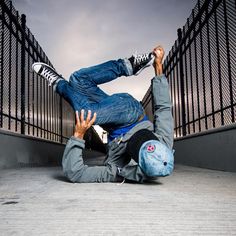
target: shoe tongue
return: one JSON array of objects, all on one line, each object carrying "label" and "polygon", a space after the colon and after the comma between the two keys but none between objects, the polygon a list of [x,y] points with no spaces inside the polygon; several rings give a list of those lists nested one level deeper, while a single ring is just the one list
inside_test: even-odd
[{"label": "shoe tongue", "polygon": [[40,74],[42,73],[44,68],[43,67],[42,65],[37,73]]},{"label": "shoe tongue", "polygon": [[135,57],[134,55],[133,55],[129,58],[128,59],[130,62],[133,68]]}]

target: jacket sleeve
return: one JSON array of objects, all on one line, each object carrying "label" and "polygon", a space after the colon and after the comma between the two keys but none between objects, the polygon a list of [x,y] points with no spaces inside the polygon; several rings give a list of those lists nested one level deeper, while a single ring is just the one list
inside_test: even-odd
[{"label": "jacket sleeve", "polygon": [[113,182],[117,181],[117,168],[116,166],[111,164],[107,164],[106,166],[99,166],[89,167],[86,165],[84,165],[82,154],[82,152],[85,146],[85,141],[74,137],[72,136],[69,140],[66,146],[63,157],[62,162],[63,171],[66,177],[72,182],[84,183],[93,182]]},{"label": "jacket sleeve", "polygon": [[152,91],[154,107],[154,130],[160,141],[164,143],[171,149],[172,149],[173,145],[173,139],[174,129],[172,113],[172,105],[170,100],[169,89],[169,85],[167,80],[165,76],[161,75],[162,76],[157,76],[153,78],[152,83]]},{"label": "jacket sleeve", "polygon": [[142,183],[149,178],[142,172],[142,171],[140,167],[136,164],[131,163],[125,166],[121,169],[120,170],[119,175],[125,178],[125,179],[140,183]]}]

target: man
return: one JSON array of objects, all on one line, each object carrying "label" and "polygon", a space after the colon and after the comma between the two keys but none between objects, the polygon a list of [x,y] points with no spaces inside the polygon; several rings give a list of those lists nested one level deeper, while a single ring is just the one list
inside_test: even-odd
[{"label": "man", "polygon": [[[38,62],[33,64],[32,68],[37,73],[45,78],[54,89],[58,93],[68,101],[76,112],[76,124],[74,134],[70,139],[67,144],[64,152],[62,164],[65,176],[72,182],[114,182],[126,179],[141,183],[154,177],[166,176],[172,173],[174,165],[174,161],[172,149],[173,143],[173,120],[171,112],[171,104],[169,94],[169,88],[167,80],[163,74],[162,69],[162,62],[164,54],[163,48],[159,46],[154,49],[152,53],[134,55],[128,59],[122,59],[107,62],[93,67],[82,69],[73,73],[70,77],[69,82],[63,79],[54,69],[43,63]],[[144,68],[153,64],[156,76],[152,79],[152,87],[153,99],[155,110],[155,115],[154,129],[152,123],[148,120],[140,103],[130,95],[125,93],[114,94],[110,96],[103,92],[97,85],[108,82],[122,76],[138,75]],[[85,142],[83,139],[85,132],[94,124],[99,125],[109,133],[108,153],[103,166],[89,167],[83,163],[82,152],[85,146]]]}]

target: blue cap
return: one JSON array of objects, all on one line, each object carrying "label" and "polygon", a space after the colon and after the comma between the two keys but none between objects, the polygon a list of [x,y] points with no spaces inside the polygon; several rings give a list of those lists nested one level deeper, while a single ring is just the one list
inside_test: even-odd
[{"label": "blue cap", "polygon": [[173,151],[168,148],[167,146],[156,140],[149,140],[142,144],[142,145],[139,151],[139,165],[144,173],[148,176],[150,177],[167,176],[171,174],[174,168],[174,160]]}]

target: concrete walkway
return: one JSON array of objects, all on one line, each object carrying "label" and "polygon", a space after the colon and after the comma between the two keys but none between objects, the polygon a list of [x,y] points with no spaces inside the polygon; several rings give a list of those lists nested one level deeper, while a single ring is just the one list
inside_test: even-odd
[{"label": "concrete walkway", "polygon": [[157,182],[143,185],[125,183],[119,186],[115,183],[95,184],[74,184],[67,182],[63,176],[61,169],[57,167],[9,169],[0,171],[0,236],[11,235],[95,235],[178,235],[184,236],[193,235],[236,235],[236,173],[221,172],[183,166],[177,166],[173,175],[165,178],[160,178]]}]

